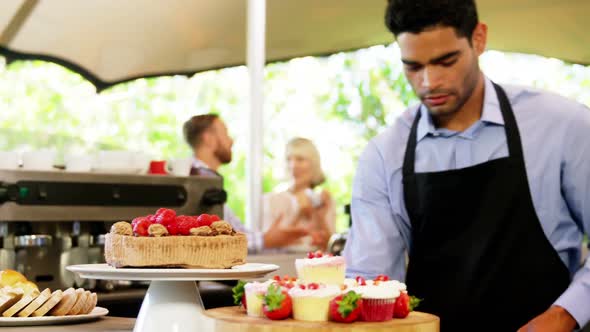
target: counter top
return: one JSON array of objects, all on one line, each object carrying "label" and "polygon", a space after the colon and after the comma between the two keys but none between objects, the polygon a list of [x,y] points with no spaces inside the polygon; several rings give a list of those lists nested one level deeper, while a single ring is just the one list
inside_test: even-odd
[{"label": "counter top", "polygon": [[[131,318],[112,317],[108,316],[98,320],[86,323],[77,324],[59,325],[37,326],[10,327],[10,331],[19,332],[128,332],[133,330],[135,319]],[[4,328],[0,328],[1,331]]]}]

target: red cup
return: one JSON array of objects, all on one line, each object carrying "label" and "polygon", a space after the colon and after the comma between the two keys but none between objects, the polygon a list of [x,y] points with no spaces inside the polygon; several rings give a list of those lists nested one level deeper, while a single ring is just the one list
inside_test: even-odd
[{"label": "red cup", "polygon": [[152,174],[167,174],[166,167],[166,161],[152,161],[150,162],[149,173]]}]

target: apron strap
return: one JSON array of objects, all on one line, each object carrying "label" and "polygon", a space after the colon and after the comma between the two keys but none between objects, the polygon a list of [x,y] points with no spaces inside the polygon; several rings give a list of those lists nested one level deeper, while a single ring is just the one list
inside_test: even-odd
[{"label": "apron strap", "polygon": [[[519,131],[511,105],[505,92],[500,86],[492,82],[497,95],[501,111],[505,124],[504,126],[507,139],[507,144],[510,158],[516,160],[522,167],[524,170],[524,156],[521,143]],[[417,110],[415,118],[412,125],[405,153],[402,173],[404,177],[410,176],[415,173],[415,152],[417,144],[417,129],[419,121],[421,117],[421,107],[419,106]]]},{"label": "apron strap", "polygon": [[517,160],[524,168],[524,156],[519,131],[512,108],[504,89],[497,84],[492,82],[496,92],[500,107],[501,112],[505,123],[504,127],[506,135],[509,154],[510,158]]},{"label": "apron strap", "polygon": [[408,144],[407,142],[406,148],[403,165],[402,172],[403,177],[407,177],[415,173],[415,153],[417,142],[417,129],[418,125],[421,115],[421,106],[418,106],[408,139]]}]

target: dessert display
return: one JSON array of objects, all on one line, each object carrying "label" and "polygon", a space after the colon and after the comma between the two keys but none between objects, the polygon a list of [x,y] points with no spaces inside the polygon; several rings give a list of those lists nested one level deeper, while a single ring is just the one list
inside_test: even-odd
[{"label": "dessert display", "polygon": [[127,267],[196,268],[209,268],[222,269],[244,264],[247,254],[247,240],[245,234],[234,231],[231,225],[214,215],[203,214],[198,216],[177,216],[174,210],[161,208],[153,215],[135,218],[131,223],[123,221],[114,224],[105,239],[105,259],[108,264],[116,268]]},{"label": "dessert display", "polygon": [[76,289],[70,288],[64,291],[60,290],[51,291],[50,289],[44,289],[41,293],[35,284],[29,281],[21,274],[16,271],[10,270],[4,270],[0,272],[0,314],[4,317],[36,317],[51,316],[82,315],[89,314],[96,307],[97,301],[97,295],[81,288]]},{"label": "dessert display", "polygon": [[307,258],[300,259],[296,259],[295,264],[298,276],[301,281],[305,283],[318,283],[338,285],[343,284],[345,277],[345,269],[346,267],[344,258],[340,256],[325,255],[319,251],[314,253],[308,253]]},{"label": "dessert display", "polygon": [[[245,308],[248,316],[265,317],[271,320],[280,320],[290,318],[296,321],[321,322],[330,321],[342,323],[352,323],[356,321],[379,322],[406,318],[415,307],[419,304],[419,300],[408,295],[406,284],[396,280],[391,280],[385,275],[380,275],[372,280],[366,280],[361,276],[351,279],[344,279],[345,264],[343,257],[326,255],[320,252],[309,253],[305,259],[297,259],[295,263],[297,268],[298,278],[276,276],[263,282],[240,282],[234,289],[234,303]],[[317,282],[323,280],[328,282]]]}]

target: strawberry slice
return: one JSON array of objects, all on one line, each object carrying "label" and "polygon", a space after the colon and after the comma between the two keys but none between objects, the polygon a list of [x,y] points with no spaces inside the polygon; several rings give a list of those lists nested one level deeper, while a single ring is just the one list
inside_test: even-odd
[{"label": "strawberry slice", "polygon": [[361,286],[366,286],[366,282],[365,278],[361,277],[362,276],[357,276],[355,279],[358,285]]},{"label": "strawberry slice", "polygon": [[404,318],[408,316],[410,312],[414,310],[418,306],[422,300],[417,298],[413,296],[410,297],[406,292],[402,292],[395,302],[394,307],[394,318]]},{"label": "strawberry slice", "polygon": [[311,290],[316,290],[320,288],[320,285],[317,283],[311,283],[307,285],[307,288]]},{"label": "strawberry slice", "polygon": [[351,323],[355,321],[359,318],[362,308],[362,302],[361,295],[352,291],[350,291],[343,295],[340,295],[330,301],[329,310],[330,319],[337,322],[347,323]]},{"label": "strawberry slice", "polygon": [[388,276],[386,275],[381,274],[377,276],[374,280],[377,281],[388,281],[390,280]]},{"label": "strawberry slice", "polygon": [[234,304],[238,305],[242,305],[247,310],[247,306],[245,294],[245,288],[246,282],[241,280],[240,280],[236,286],[232,288],[234,303]]},{"label": "strawberry slice", "polygon": [[272,320],[280,320],[288,318],[291,314],[292,310],[292,299],[288,294],[286,290],[282,290],[281,287],[275,284],[270,284],[265,294],[263,299],[264,303],[262,310],[264,315],[268,318]]}]

